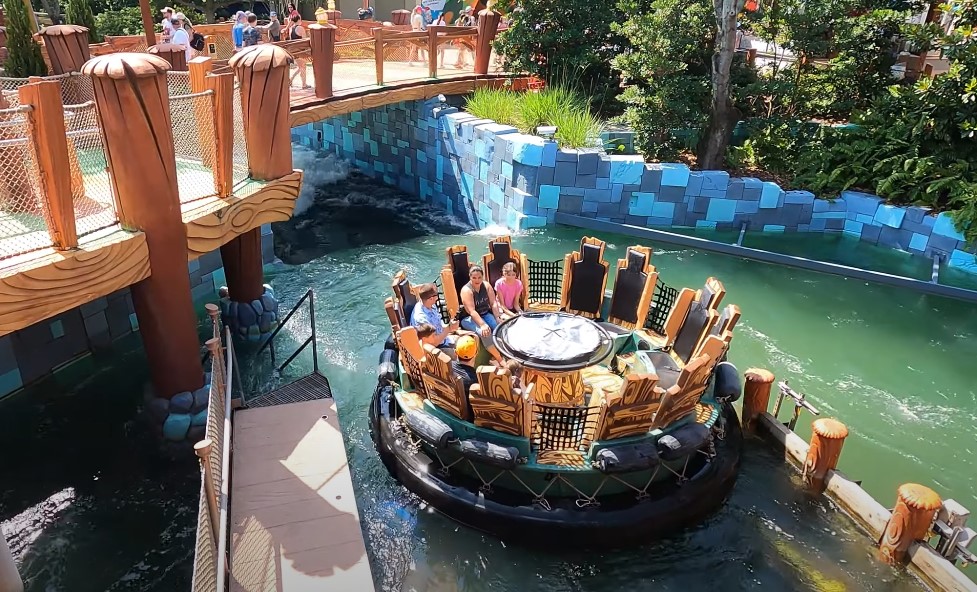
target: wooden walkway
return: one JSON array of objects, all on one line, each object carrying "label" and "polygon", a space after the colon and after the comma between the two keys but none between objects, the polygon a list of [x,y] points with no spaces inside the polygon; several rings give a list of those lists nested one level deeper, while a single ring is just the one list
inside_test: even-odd
[{"label": "wooden walkway", "polygon": [[[234,415],[232,442],[233,446],[230,509],[230,592],[373,591],[374,587],[362,533],[335,402],[332,398],[290,402],[301,399],[302,384],[294,384],[264,396],[269,400],[255,402],[270,405],[239,410]],[[314,375],[301,381],[316,381]]]}]

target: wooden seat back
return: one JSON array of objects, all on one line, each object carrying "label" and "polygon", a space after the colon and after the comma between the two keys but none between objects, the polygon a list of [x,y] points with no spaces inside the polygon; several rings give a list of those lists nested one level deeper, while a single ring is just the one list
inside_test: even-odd
[{"label": "wooden seat back", "polygon": [[718,310],[721,303],[726,293],[725,287],[721,281],[714,277],[708,277],[703,286],[698,292],[699,300],[703,302],[706,306],[714,310]]},{"label": "wooden seat back", "polygon": [[445,305],[450,317],[454,318],[460,306],[460,291],[469,280],[470,261],[467,247],[463,245],[455,245],[446,248],[447,264],[442,268],[441,275],[443,294]]},{"label": "wooden seat back", "polygon": [[711,370],[710,357],[703,354],[694,359],[684,367],[675,385],[665,391],[661,404],[652,423],[651,429],[664,428],[692,412],[707,387]]},{"label": "wooden seat back", "polygon": [[523,286],[523,292],[520,297],[520,304],[526,308],[528,295],[528,283],[527,279],[528,271],[525,266],[525,257],[516,249],[512,247],[510,236],[506,235],[490,240],[488,246],[488,253],[482,256],[482,266],[484,270],[486,281],[494,288],[496,281],[503,276],[502,269],[507,262],[515,264],[518,276]]},{"label": "wooden seat back", "polygon": [[710,356],[710,372],[725,356],[728,351],[730,342],[732,338],[732,332],[727,331],[719,335],[709,335],[703,342],[696,354],[696,358],[704,354]]},{"label": "wooden seat back", "polygon": [[470,387],[469,400],[473,414],[473,422],[478,426],[518,436],[529,437],[531,428],[532,404],[530,397],[532,384],[523,393],[512,386],[512,377],[508,369],[492,366],[481,366],[477,369],[478,383]]},{"label": "wooden seat back", "polygon": [[401,365],[407,373],[413,388],[426,396],[426,387],[422,375],[422,369],[424,354],[421,342],[414,327],[408,325],[396,331],[396,337]]},{"label": "wooden seat back", "polygon": [[651,248],[640,246],[630,246],[627,250],[624,258],[617,262],[617,273],[612,294],[608,321],[625,329],[633,330],[643,326],[654,292],[658,276],[654,266],[650,264],[652,253]]},{"label": "wooden seat back", "polygon": [[589,318],[596,318],[600,317],[609,266],[603,257],[606,244],[602,240],[591,237],[585,237],[581,239],[580,249],[565,256],[561,304],[562,308],[568,312]]},{"label": "wooden seat back", "polygon": [[716,323],[710,332],[710,335],[718,335],[720,336],[726,332],[732,332],[741,317],[741,312],[738,306],[734,304],[728,304],[722,311]]},{"label": "wooden seat back", "polygon": [[400,320],[400,326],[405,326],[410,325],[411,314],[415,305],[417,305],[418,301],[416,294],[408,278],[405,270],[402,269],[392,276],[391,287],[394,297],[395,310]]},{"label": "wooden seat back", "polygon": [[596,433],[596,440],[606,440],[644,434],[650,430],[656,412],[658,411],[665,393],[663,389],[657,388],[658,378],[655,374],[629,374],[618,392],[606,395],[605,406]]},{"label": "wooden seat back", "polygon": [[401,318],[393,298],[389,297],[384,300],[384,309],[390,323],[392,331],[395,334],[401,327]]},{"label": "wooden seat back", "polygon": [[470,420],[470,415],[468,409],[468,395],[465,391],[462,380],[451,371],[451,360],[447,354],[428,344],[423,344],[424,355],[421,366],[423,380],[427,397],[435,405],[441,409],[463,420]]}]

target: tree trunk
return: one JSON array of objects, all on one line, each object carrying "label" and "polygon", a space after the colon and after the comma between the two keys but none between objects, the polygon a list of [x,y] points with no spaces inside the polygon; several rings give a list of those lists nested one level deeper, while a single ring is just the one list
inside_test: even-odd
[{"label": "tree trunk", "polygon": [[736,17],[745,0],[714,0],[717,27],[715,41],[715,52],[713,56],[712,89],[709,124],[698,146],[698,163],[702,169],[720,169],[724,163],[726,149],[732,134],[737,118],[730,99],[730,71],[735,52],[736,26]]}]

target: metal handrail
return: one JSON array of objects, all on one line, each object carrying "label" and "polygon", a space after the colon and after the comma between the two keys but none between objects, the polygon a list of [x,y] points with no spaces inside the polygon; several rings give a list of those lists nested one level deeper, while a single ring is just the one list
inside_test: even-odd
[{"label": "metal handrail", "polygon": [[276,355],[274,347],[274,340],[292,317],[307,299],[309,303],[309,316],[311,328],[311,335],[296,350],[290,357],[277,368],[279,373],[292,362],[311,342],[312,346],[313,360],[313,371],[318,374],[318,356],[317,352],[314,295],[313,291],[310,287],[294,306],[268,338],[258,351],[259,356],[266,348],[270,350],[271,354],[272,364],[276,362]]},{"label": "metal handrail", "polygon": [[802,409],[806,409],[815,416],[819,416],[820,412],[811,403],[806,400],[806,395],[796,392],[788,385],[788,381],[785,380],[779,383],[779,394],[775,403],[772,415],[777,419],[784,399],[790,397],[793,401],[794,407],[791,419],[786,425],[791,431],[793,431],[799,418]]}]

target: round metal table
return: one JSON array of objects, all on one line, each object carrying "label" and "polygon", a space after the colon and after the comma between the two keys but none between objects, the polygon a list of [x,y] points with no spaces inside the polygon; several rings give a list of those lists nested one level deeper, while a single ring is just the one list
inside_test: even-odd
[{"label": "round metal table", "polygon": [[613,339],[607,331],[594,321],[586,318],[561,312],[529,312],[509,319],[499,324],[494,333],[496,345],[503,356],[517,360],[524,366],[523,384],[534,384],[533,396],[536,401],[546,403],[582,404],[584,399],[584,384],[579,371],[606,358],[613,348]]}]

